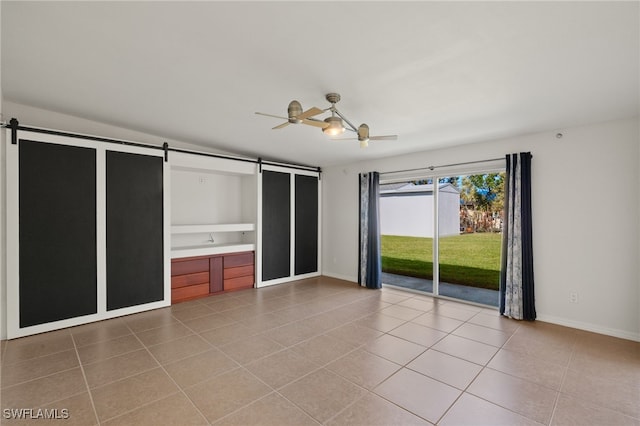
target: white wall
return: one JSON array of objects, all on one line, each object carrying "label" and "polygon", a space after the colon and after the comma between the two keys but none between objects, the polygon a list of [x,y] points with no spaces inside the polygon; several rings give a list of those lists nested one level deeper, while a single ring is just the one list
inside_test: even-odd
[{"label": "white wall", "polygon": [[432,238],[434,234],[433,203],[434,195],[418,194],[410,196],[405,195],[395,196],[385,196],[380,198],[380,227],[382,235],[413,236],[417,237]]},{"label": "white wall", "polygon": [[[323,274],[356,281],[358,260],[358,172],[375,171],[382,172],[503,157],[507,153],[532,151],[532,182],[535,290],[537,319],[640,341],[639,241],[640,237],[640,148],[639,123],[637,118],[563,129],[561,139],[556,138],[556,130],[507,139],[327,168],[323,172]],[[569,293],[578,292],[578,304],[569,303]]]}]

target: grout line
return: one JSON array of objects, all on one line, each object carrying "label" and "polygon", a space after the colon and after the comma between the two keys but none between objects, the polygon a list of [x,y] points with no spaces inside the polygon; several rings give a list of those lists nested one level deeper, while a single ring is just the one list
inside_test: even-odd
[{"label": "grout line", "polygon": [[87,391],[93,411],[97,425],[100,425],[100,420],[98,416],[97,411],[91,390],[89,386],[85,371],[79,355],[78,350],[73,334],[71,334],[71,338],[73,343],[76,356],[85,384]]},{"label": "grout line", "polygon": [[[130,329],[134,335],[137,340],[142,344],[144,348],[147,352],[157,363],[159,367],[169,379],[176,387],[178,390],[178,392],[163,396],[163,397],[153,401],[151,401],[146,404],[144,404],[129,411],[120,415],[123,415],[135,411],[145,406],[156,402],[175,394],[180,393],[188,400],[190,401],[193,406],[196,410],[209,425],[210,423],[207,418],[185,392],[183,388],[177,383],[155,356],[149,349],[139,338],[134,331]],[[210,345],[210,343],[200,337],[203,340]],[[199,353],[206,352],[204,351]]]}]

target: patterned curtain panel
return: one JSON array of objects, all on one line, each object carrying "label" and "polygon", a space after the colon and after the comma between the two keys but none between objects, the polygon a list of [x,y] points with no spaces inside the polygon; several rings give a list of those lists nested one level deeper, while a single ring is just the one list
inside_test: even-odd
[{"label": "patterned curtain panel", "polygon": [[378,289],[382,287],[381,278],[381,273],[379,209],[379,172],[371,172],[359,174],[360,184],[360,206],[359,210],[360,214],[359,263],[358,282],[363,286],[374,289]]},{"label": "patterned curtain panel", "polygon": [[503,229],[503,254],[500,285],[500,313],[511,318],[522,320],[535,320],[536,316],[534,297],[534,285],[531,206],[531,153],[525,153],[506,155],[505,212],[505,229]]}]

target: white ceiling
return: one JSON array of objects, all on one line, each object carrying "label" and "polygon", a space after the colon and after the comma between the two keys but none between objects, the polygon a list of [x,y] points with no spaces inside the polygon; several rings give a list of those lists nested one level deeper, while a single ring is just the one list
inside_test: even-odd
[{"label": "white ceiling", "polygon": [[[639,115],[640,2],[142,2],[2,2],[2,89],[5,100],[43,108],[166,137],[253,156],[323,166],[425,150]],[[373,135],[399,134],[399,141],[371,141],[369,149],[360,149],[357,141],[331,141],[316,127],[297,125],[271,131],[281,121],[253,114],[257,111],[286,116],[287,103],[296,98],[305,109],[314,106],[326,109],[325,93],[336,91],[343,95],[338,107],[356,126],[366,121]]]}]

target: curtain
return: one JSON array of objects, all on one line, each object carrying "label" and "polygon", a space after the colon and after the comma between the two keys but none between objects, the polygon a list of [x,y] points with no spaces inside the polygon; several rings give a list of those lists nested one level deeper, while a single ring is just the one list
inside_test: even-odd
[{"label": "curtain", "polygon": [[505,226],[503,230],[503,252],[500,285],[500,313],[511,318],[522,320],[535,320],[536,316],[534,297],[534,285],[531,204],[531,153],[510,154],[506,156],[505,207]]},{"label": "curtain", "polygon": [[359,214],[360,214],[359,251],[359,262],[358,281],[361,286],[366,286],[367,288],[378,289],[382,287],[381,278],[381,261],[379,211],[379,172],[371,172],[359,174],[360,201]]}]

